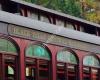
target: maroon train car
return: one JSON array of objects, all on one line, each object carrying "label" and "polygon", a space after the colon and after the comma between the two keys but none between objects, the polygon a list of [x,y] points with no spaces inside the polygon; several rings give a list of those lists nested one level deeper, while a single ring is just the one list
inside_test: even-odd
[{"label": "maroon train car", "polygon": [[62,13],[52,10],[33,4],[20,0],[0,0],[0,80],[100,80],[100,25],[84,20],[75,17]]}]

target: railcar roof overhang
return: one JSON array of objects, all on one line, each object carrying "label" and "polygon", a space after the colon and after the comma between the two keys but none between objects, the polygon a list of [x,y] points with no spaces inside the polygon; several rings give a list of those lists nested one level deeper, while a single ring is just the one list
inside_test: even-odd
[{"label": "railcar roof overhang", "polygon": [[57,16],[69,19],[70,21],[82,24],[86,25],[84,24],[89,25],[90,25],[91,28],[91,26],[98,27],[100,28],[100,25],[96,23],[91,22],[80,18],[76,17],[63,13],[50,9],[37,5],[23,1],[24,0],[10,0],[18,4],[24,5],[24,6],[28,7],[42,11],[45,11],[43,12],[47,13]]}]

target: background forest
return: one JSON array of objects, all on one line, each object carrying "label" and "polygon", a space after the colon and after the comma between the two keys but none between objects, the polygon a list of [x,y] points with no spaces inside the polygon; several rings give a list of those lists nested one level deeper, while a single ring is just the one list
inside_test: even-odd
[{"label": "background forest", "polygon": [[39,5],[52,9],[59,11],[64,13],[69,14],[73,16],[79,17],[87,20],[90,21],[100,24],[100,0],[23,0],[25,1]]}]

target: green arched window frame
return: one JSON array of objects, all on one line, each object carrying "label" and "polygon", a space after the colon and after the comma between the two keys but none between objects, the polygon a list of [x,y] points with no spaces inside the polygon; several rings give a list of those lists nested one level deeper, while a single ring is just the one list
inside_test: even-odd
[{"label": "green arched window frame", "polygon": [[71,52],[66,50],[67,51],[61,51],[57,53],[57,61],[64,62],[68,63],[77,64],[77,60],[75,55]]},{"label": "green arched window frame", "polygon": [[85,56],[83,59],[83,65],[86,66],[96,67],[100,67],[100,63],[98,59],[94,56],[92,55],[88,55],[90,56]]},{"label": "green arched window frame", "polygon": [[39,58],[46,59],[50,60],[50,54],[48,50],[47,51],[47,47],[46,49],[45,47],[41,45],[35,45],[37,44],[33,45],[30,45],[26,50],[26,56],[31,57],[35,57]]},{"label": "green arched window frame", "polygon": [[17,51],[15,45],[10,41],[6,39],[2,38],[0,38],[0,52],[4,52],[2,51],[12,53],[17,53]]}]

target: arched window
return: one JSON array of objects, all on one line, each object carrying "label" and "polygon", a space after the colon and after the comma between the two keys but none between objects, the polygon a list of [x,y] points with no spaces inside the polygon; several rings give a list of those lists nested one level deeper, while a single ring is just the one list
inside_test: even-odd
[{"label": "arched window", "polygon": [[100,64],[97,58],[93,56],[86,56],[83,60],[83,65],[87,66],[96,67],[100,67]]},{"label": "arched window", "polygon": [[42,58],[50,60],[50,56],[47,50],[47,49],[42,46],[38,45],[31,45],[27,48],[26,52],[26,56],[33,57],[35,57]]},{"label": "arched window", "polygon": [[57,57],[57,61],[59,61],[64,62],[77,64],[77,61],[75,55],[72,55],[74,54],[68,51],[60,51],[62,52],[58,52]]},{"label": "arched window", "polygon": [[98,71],[99,73],[100,63],[97,57],[92,55],[87,55],[89,56],[85,56],[83,59],[83,80],[98,80],[99,79],[99,75],[97,74],[99,74]]},{"label": "arched window", "polygon": [[78,72],[77,70],[76,72],[78,65],[77,66],[78,62],[78,61],[75,55],[74,54],[76,53],[72,53],[74,52],[67,50],[63,50],[65,51],[61,51],[57,53],[57,80],[59,79],[60,80],[77,80],[78,78],[77,74]]},{"label": "arched window", "polygon": [[49,80],[50,76],[50,71],[49,73],[50,69],[50,59],[51,61],[50,57],[50,53],[46,47],[40,44],[35,45],[37,44],[31,44],[26,50],[26,79],[27,79],[31,80],[30,79],[34,80],[32,79],[36,80],[40,80],[44,79],[45,80]]},{"label": "arched window", "polygon": [[15,44],[13,44],[9,41],[5,39],[0,38],[0,51],[9,52],[13,53],[17,53],[17,51],[14,45]]}]

